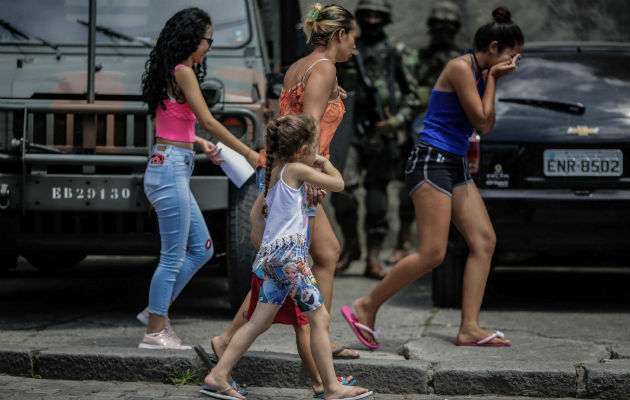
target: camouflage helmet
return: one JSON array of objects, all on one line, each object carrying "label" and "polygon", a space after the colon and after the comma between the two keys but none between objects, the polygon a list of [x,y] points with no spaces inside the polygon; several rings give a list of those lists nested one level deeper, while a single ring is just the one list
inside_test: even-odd
[{"label": "camouflage helmet", "polygon": [[355,13],[358,19],[360,18],[360,14],[365,11],[373,11],[378,12],[382,14],[384,23],[390,23],[391,21],[392,6],[389,0],[360,0],[357,6]]},{"label": "camouflage helmet", "polygon": [[450,1],[446,0],[440,0],[435,3],[431,9],[430,14],[427,20],[428,25],[435,21],[449,21],[455,23],[458,28],[461,24],[461,12],[459,7],[454,3]]}]

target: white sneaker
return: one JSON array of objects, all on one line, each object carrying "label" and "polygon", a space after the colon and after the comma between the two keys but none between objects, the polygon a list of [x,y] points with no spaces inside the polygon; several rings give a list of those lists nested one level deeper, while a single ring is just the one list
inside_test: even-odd
[{"label": "white sneaker", "polygon": [[188,350],[193,348],[190,346],[182,345],[174,341],[172,337],[164,330],[156,333],[145,334],[142,341],[138,346],[139,348],[148,349],[165,349]]},{"label": "white sneaker", "polygon": [[[170,319],[166,316],[164,328],[167,334],[175,341],[181,345],[182,341],[174,331],[170,323]],[[146,308],[136,315],[137,320],[144,325],[148,325],[148,320],[149,316],[148,305]]]}]

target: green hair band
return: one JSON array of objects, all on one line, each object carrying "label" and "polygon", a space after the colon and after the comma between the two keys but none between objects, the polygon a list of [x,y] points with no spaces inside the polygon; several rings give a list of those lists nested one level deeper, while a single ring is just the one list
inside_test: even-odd
[{"label": "green hair band", "polygon": [[309,14],[309,18],[314,19],[312,20],[316,20],[318,17],[319,16],[319,12],[315,10],[311,10]]}]

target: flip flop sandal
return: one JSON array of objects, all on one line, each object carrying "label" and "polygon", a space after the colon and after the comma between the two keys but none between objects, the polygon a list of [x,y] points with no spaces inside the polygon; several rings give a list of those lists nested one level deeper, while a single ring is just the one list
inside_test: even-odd
[{"label": "flip flop sandal", "polygon": [[343,385],[348,386],[352,386],[356,384],[356,379],[353,377],[349,382],[345,376],[344,377],[340,376],[337,376],[337,380]]},{"label": "flip flop sandal", "polygon": [[[351,379],[353,380],[347,381],[346,377],[337,376],[337,380],[343,385],[348,386],[352,386],[356,384],[356,379]],[[325,392],[316,393],[314,392],[313,398],[324,399],[324,396]]]},{"label": "flip flop sandal", "polygon": [[193,348],[201,360],[205,365],[207,368],[211,369],[216,365],[216,361],[210,356],[200,344],[195,344]]},{"label": "flip flop sandal", "polygon": [[[195,344],[194,349],[199,357],[206,366],[211,369],[216,365],[217,361],[210,356],[200,344]],[[245,396],[249,393],[239,385],[236,381],[232,380],[230,384],[239,394]],[[209,387],[205,390],[214,390]],[[216,352],[215,355],[216,358]]]},{"label": "flip flop sandal", "polygon": [[344,305],[341,309],[341,312],[344,317],[359,340],[367,347],[371,349],[376,349],[381,346],[378,344],[373,344],[363,337],[359,331],[359,329],[364,330],[372,335],[376,339],[382,335],[380,329],[373,330],[367,326],[360,323],[350,307]]},{"label": "flip flop sandal", "polygon": [[241,400],[238,398],[230,395],[222,394],[230,390],[235,390],[233,387],[229,386],[218,390],[211,387],[205,384],[199,392],[213,398],[228,400]]},{"label": "flip flop sandal", "polygon": [[462,342],[456,341],[456,346],[467,346],[490,347],[511,347],[511,342],[505,343],[488,343],[495,338],[499,337],[500,338],[504,338],[504,334],[500,331],[496,331],[496,332],[489,336],[474,342]]},{"label": "flip flop sandal", "polygon": [[234,380],[232,380],[232,381],[230,384],[240,395],[245,396],[248,394],[248,391],[247,391],[243,388]]},{"label": "flip flop sandal", "polygon": [[[368,391],[368,392],[352,397],[340,399],[343,400],[356,400],[366,398],[372,395],[373,393],[373,391]],[[321,393],[321,397],[317,397],[323,399],[325,394]]]},{"label": "flip flop sandal", "polygon": [[332,354],[333,359],[357,359],[361,357],[358,353],[356,356],[340,355],[343,351],[348,350],[345,346],[340,346],[337,350],[333,351]]}]

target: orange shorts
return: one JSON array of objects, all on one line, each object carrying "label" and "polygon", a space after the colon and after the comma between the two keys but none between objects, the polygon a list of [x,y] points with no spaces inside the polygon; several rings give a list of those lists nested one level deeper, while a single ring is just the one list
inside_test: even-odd
[{"label": "orange shorts", "polygon": [[[279,323],[289,325],[306,325],[309,323],[307,319],[297,306],[290,296],[287,296],[275,317],[272,323]],[[251,296],[247,314],[248,321],[252,316],[258,302],[258,297],[263,280],[255,274],[252,274],[251,289]]]}]

